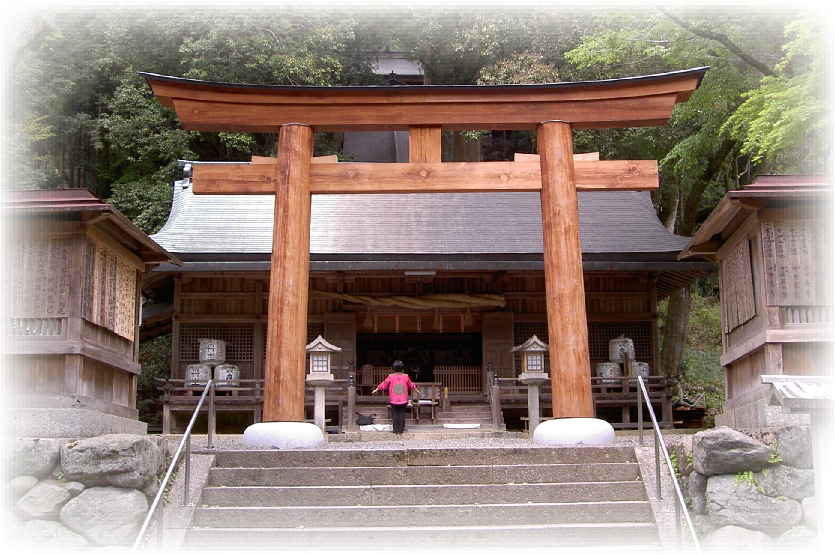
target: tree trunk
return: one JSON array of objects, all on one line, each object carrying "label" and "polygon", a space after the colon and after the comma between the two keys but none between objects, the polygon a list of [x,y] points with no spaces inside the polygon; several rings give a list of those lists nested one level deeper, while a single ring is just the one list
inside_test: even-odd
[{"label": "tree trunk", "polygon": [[676,375],[681,368],[683,362],[691,301],[691,291],[689,286],[676,290],[669,298],[666,322],[664,328],[662,341],[663,347],[661,357],[661,368],[663,375]]}]

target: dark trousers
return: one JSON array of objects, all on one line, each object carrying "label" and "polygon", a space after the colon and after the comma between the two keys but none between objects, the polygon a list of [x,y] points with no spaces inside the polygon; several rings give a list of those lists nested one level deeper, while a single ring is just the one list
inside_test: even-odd
[{"label": "dark trousers", "polygon": [[391,407],[393,422],[393,433],[403,433],[405,429],[405,416],[407,404],[403,404],[399,405],[395,404],[391,404],[390,407]]}]

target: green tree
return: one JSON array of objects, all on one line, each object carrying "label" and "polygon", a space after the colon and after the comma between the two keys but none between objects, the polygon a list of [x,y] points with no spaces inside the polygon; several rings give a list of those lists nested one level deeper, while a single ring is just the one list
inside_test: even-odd
[{"label": "green tree", "polygon": [[[766,143],[785,149],[769,151],[774,154],[802,149],[805,142],[820,132],[819,125],[828,121],[820,103],[812,100],[820,91],[813,70],[823,63],[820,53],[821,39],[796,11],[736,10],[718,13],[694,9],[671,10],[659,7],[655,13],[625,11],[603,20],[599,31],[584,38],[581,45],[565,55],[575,64],[597,76],[603,68],[612,75],[649,73],[705,65],[712,66],[700,87],[687,103],[677,106],[669,126],[662,128],[611,133],[606,131],[586,134],[580,141],[599,144],[601,152],[624,149],[651,152],[660,162],[660,189],[654,199],[663,222],[681,235],[691,236],[712,207],[729,190],[749,182],[755,173],[772,169],[761,154]],[[676,373],[682,364],[690,305],[690,288],[685,288],[671,295],[661,364],[668,373]],[[763,141],[775,126],[767,109],[776,100],[770,85],[787,90],[791,84],[798,87],[791,98],[785,94],[781,100],[798,103],[794,108],[805,116],[789,129],[781,127],[781,140]],[[823,154],[806,157],[809,163],[792,165],[794,171],[811,173],[820,169]],[[614,148],[612,138],[633,138]],[[785,29],[798,38],[787,45]],[[784,72],[792,64],[793,78]]]}]

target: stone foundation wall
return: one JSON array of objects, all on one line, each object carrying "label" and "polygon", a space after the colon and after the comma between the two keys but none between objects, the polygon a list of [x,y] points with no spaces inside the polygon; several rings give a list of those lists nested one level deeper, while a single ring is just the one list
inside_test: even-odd
[{"label": "stone foundation wall", "polygon": [[691,438],[692,442],[672,446],[683,491],[691,506],[689,512],[705,549],[753,549],[758,550],[812,548],[817,545],[816,503],[811,439],[808,427],[790,427],[736,431],[726,426],[700,432]]},{"label": "stone foundation wall", "polygon": [[9,438],[4,441],[2,478],[4,513],[4,527],[9,539],[18,539],[22,548],[71,550],[132,545],[148,512],[151,503],[159,488],[160,478],[171,461],[167,440],[149,436],[125,434],[111,434],[82,440],[36,439]]}]

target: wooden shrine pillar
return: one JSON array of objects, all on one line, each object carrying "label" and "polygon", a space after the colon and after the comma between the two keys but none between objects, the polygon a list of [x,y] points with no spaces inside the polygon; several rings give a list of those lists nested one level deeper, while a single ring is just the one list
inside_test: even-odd
[{"label": "wooden shrine pillar", "polygon": [[279,133],[275,188],[275,211],[268,311],[269,319],[268,324],[265,369],[264,421],[304,421],[305,349],[307,334],[307,314],[309,279],[310,230],[311,211],[310,168],[313,149],[313,129],[307,125],[290,123],[282,126]]},{"label": "wooden shrine pillar", "polygon": [[549,345],[553,416],[557,418],[570,417],[594,417],[583,272],[579,228],[578,205],[575,182],[571,125],[562,121],[549,121],[538,125],[537,140],[540,159],[542,185],[541,194],[546,301],[549,335]]}]

